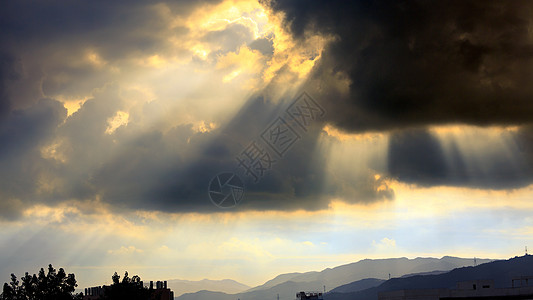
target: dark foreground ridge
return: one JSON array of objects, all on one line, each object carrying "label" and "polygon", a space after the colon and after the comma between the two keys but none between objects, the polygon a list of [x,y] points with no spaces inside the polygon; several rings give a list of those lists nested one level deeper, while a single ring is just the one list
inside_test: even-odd
[{"label": "dark foreground ridge", "polygon": [[[324,300],[378,300],[378,294],[395,291],[406,290],[437,289],[456,289],[459,282],[476,281],[481,281],[485,282],[489,280],[493,282],[493,288],[512,288],[514,278],[528,276],[533,276],[533,256],[527,255],[521,257],[517,257],[507,260],[496,261],[479,265],[474,267],[468,267],[458,268],[446,273],[437,275],[420,275],[403,278],[393,278],[385,282],[378,286],[363,290],[349,293],[345,293],[333,292],[325,294]],[[530,280],[528,285],[533,286],[533,280]]]}]

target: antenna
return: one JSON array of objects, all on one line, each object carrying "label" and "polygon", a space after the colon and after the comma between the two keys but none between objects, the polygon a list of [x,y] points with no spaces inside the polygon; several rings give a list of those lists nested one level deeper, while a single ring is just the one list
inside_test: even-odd
[{"label": "antenna", "polygon": [[525,246],[525,255],[527,256],[528,255],[527,250],[527,246]]},{"label": "antenna", "polygon": [[477,260],[475,256],[474,259],[474,266],[477,266]]}]

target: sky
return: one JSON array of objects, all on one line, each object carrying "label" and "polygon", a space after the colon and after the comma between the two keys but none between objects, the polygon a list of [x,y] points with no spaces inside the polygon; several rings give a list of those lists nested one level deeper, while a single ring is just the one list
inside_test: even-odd
[{"label": "sky", "polygon": [[[230,278],[254,287],[281,273],[319,270],[367,258],[459,256],[485,258],[506,258],[524,254],[524,247],[533,243],[533,3],[520,1],[299,1],[295,0],[107,1],[4,1],[0,10],[0,261],[0,280],[8,282],[10,274],[35,273],[50,263],[76,275],[80,288],[110,283],[113,272],[139,274],[144,280]],[[217,186],[217,178],[225,178],[235,175],[233,183],[243,190]],[[220,194],[233,196],[221,202]]]}]

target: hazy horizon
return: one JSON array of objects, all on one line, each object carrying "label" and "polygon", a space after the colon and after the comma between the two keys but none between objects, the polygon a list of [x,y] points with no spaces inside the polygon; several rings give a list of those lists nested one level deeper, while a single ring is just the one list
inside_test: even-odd
[{"label": "hazy horizon", "polygon": [[[253,284],[249,284],[230,278],[204,278],[196,279],[174,278],[159,278],[153,279],[140,277],[144,282],[144,286],[148,287],[150,281],[156,282],[157,281],[168,281],[170,285],[170,281],[197,283],[204,281],[221,282],[230,280],[229,281],[247,286],[243,291],[263,285],[271,280],[280,276],[280,275],[293,274],[305,274],[311,272],[320,272],[329,269],[331,269],[356,263],[369,260],[383,260],[406,259],[410,260],[423,259],[430,259],[432,258],[440,260],[446,258],[456,258],[468,260],[471,260],[470,265],[477,265],[498,260],[504,260],[513,258],[514,257],[502,258],[474,257],[462,257],[446,255],[441,257],[431,257],[427,256],[423,257],[393,257],[371,258],[366,258],[359,260],[332,266],[329,266],[322,269],[317,269],[302,271],[290,271],[277,273],[272,276],[267,278],[263,281]],[[420,272],[413,272],[415,273],[397,274],[391,274],[392,278],[412,274],[416,274]],[[92,285],[93,286],[110,285],[110,279],[104,283]],[[77,290],[83,290],[84,287],[78,286]],[[140,275],[128,272],[130,277],[134,275]],[[387,274],[383,274],[383,279],[387,279]],[[437,271],[445,271],[436,269],[428,272]],[[122,277],[124,273],[117,272]],[[519,254],[513,257],[521,256]]]}]

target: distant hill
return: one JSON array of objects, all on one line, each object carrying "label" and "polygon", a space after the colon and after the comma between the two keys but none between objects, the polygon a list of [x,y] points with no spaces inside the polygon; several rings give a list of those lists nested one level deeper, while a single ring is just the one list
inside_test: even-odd
[{"label": "distant hill", "polygon": [[[397,277],[409,274],[423,272],[430,272],[438,270],[447,271],[460,267],[467,266],[473,266],[475,260],[446,256],[440,259],[434,258],[417,258],[413,259],[403,258],[377,259],[375,260],[367,259],[357,262],[326,269],[320,272],[293,273],[283,274],[278,276],[262,285],[249,290],[250,291],[265,289],[272,287],[279,283],[287,281],[302,282],[311,282],[313,281],[322,282],[321,286],[326,285],[326,288],[332,289],[341,285],[368,278],[388,279],[389,274],[393,277]],[[476,259],[479,264],[493,261],[489,259]]]},{"label": "distant hill", "polygon": [[246,285],[230,279],[218,280],[213,280],[205,279],[197,281],[193,281],[176,279],[167,280],[168,287],[173,291],[176,297],[186,293],[192,293],[197,292],[203,290],[207,290],[215,292],[221,292],[231,294],[242,292],[249,289],[250,287]]},{"label": "distant hill", "polygon": [[267,289],[282,283],[289,281],[293,278],[297,277],[301,275],[306,274],[318,273],[319,272],[314,272],[300,273],[294,272],[296,273],[287,273],[279,275],[272,279],[267,281],[267,282],[262,285],[252,288],[247,291],[248,292]]},{"label": "distant hill", "polygon": [[496,288],[511,287],[511,278],[519,276],[533,276],[533,256],[529,255],[506,260],[501,260],[482,264],[475,267],[470,266],[466,267],[458,268],[446,273],[435,275],[418,275],[400,278],[394,278],[387,281],[378,286],[363,290],[354,292],[342,293],[336,292],[328,293],[324,296],[324,300],[378,300],[378,292],[382,292],[407,289],[431,289],[435,288],[450,289],[456,288],[457,282],[481,279],[492,279]]},{"label": "distant hill", "polygon": [[[297,291],[322,291],[325,285],[327,290],[331,290],[340,286],[353,283],[351,292],[358,290],[359,286],[366,288],[373,286],[371,281],[354,282],[370,278],[378,280],[388,279],[390,273],[392,277],[397,277],[412,273],[429,272],[437,270],[448,271],[460,267],[473,265],[475,260],[445,256],[441,259],[433,258],[421,258],[411,259],[403,258],[381,259],[374,260],[366,259],[361,261],[323,270],[319,272],[292,273],[282,274],[268,281],[264,284],[240,293],[230,295],[217,293],[213,294],[206,291],[184,294],[176,299],[183,300],[226,300],[230,299],[255,300],[275,299],[279,293],[280,300],[294,300]],[[487,259],[477,259],[478,263],[492,261]]]},{"label": "distant hill", "polygon": [[450,271],[443,271],[437,270],[435,271],[426,272],[414,273],[408,274],[401,276],[401,278],[412,277],[412,276],[423,275],[438,275],[449,272]]},{"label": "distant hill", "polygon": [[193,293],[189,293],[182,295],[178,297],[174,297],[174,299],[202,300],[210,299],[225,300],[237,300],[236,295],[234,294],[228,294],[220,292],[215,292],[204,290],[203,290]]},{"label": "distant hill", "polygon": [[386,281],[382,279],[371,278],[367,278],[340,286],[330,291],[330,293],[348,293],[355,292],[359,291],[378,286],[384,282]]}]

